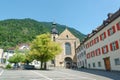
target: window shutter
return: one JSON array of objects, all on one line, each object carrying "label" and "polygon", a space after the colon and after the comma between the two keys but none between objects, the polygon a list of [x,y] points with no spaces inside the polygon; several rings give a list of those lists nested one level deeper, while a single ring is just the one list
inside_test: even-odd
[{"label": "window shutter", "polygon": [[113,50],[112,47],[112,43],[110,43],[110,50],[112,51]]},{"label": "window shutter", "polygon": [[115,41],[116,47],[116,49],[119,49],[119,46],[118,41]]},{"label": "window shutter", "polygon": [[92,45],[94,45],[94,40],[92,40]]},{"label": "window shutter", "polygon": [[100,49],[99,47],[98,52],[99,50],[99,56],[101,54]]},{"label": "window shutter", "polygon": [[117,28],[117,30],[120,30],[120,22],[116,24]]},{"label": "window shutter", "polygon": [[106,45],[106,49],[108,53],[108,45]]},{"label": "window shutter", "polygon": [[110,35],[110,30],[107,30],[108,34],[109,37]]},{"label": "window shutter", "polygon": [[112,26],[113,32],[115,33],[116,32],[115,27],[116,26]]},{"label": "window shutter", "polygon": [[106,32],[104,32],[104,38],[106,38]]},{"label": "window shutter", "polygon": [[104,48],[102,46],[102,54],[104,54]]},{"label": "window shutter", "polygon": [[99,42],[99,37],[97,37],[97,42]]}]

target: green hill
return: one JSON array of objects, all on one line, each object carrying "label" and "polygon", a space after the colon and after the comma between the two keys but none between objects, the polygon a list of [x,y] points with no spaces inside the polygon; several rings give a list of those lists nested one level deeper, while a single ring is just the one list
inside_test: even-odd
[{"label": "green hill", "polygon": [[[39,35],[43,33],[50,32],[51,32],[52,26],[52,22],[39,22],[35,20],[27,18],[25,19],[9,19],[0,21],[0,48],[2,48],[6,49],[10,47],[13,47],[20,43],[28,43],[35,38],[36,35]],[[85,35],[76,30],[72,28],[68,27],[69,30],[77,37],[81,40],[82,39],[86,36]],[[57,23],[57,27],[56,27],[60,34],[66,27],[66,26],[58,24]]]}]

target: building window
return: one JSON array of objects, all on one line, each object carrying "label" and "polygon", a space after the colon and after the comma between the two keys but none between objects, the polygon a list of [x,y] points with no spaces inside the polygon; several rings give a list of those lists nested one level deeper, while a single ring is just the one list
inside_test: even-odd
[{"label": "building window", "polygon": [[116,26],[112,26],[109,30],[108,28],[108,36],[109,36],[115,33],[116,32],[115,27]]},{"label": "building window", "polygon": [[120,31],[120,23],[119,21],[116,25],[118,31],[119,29]]},{"label": "building window", "polygon": [[101,48],[99,48],[95,50],[95,55],[98,56],[101,54],[100,49]]},{"label": "building window", "polygon": [[98,67],[101,67],[101,62],[98,62]]},{"label": "building window", "polygon": [[106,32],[104,32],[104,33],[100,35],[100,40],[104,40],[106,37]]},{"label": "building window", "polygon": [[102,53],[104,54],[108,52],[108,45],[106,45],[102,47]]},{"label": "building window", "polygon": [[111,51],[113,51],[119,49],[119,46],[118,41],[114,41],[116,42],[110,43],[110,47]]},{"label": "building window", "polygon": [[68,34],[67,36],[66,34],[66,38],[69,38]]},{"label": "building window", "polygon": [[90,53],[87,53],[87,59],[91,58],[90,57]]},{"label": "building window", "polygon": [[86,48],[90,48],[88,47],[90,46],[88,42],[86,45]]},{"label": "building window", "polygon": [[95,63],[93,63],[93,67],[95,67]]},{"label": "building window", "polygon": [[117,59],[114,59],[115,63],[115,65],[120,65],[120,59],[119,58],[115,58]]},{"label": "building window", "polygon": [[94,40],[94,44],[98,43],[99,41],[99,37],[96,37]]},{"label": "building window", "polygon": [[67,55],[71,55],[71,47],[70,43],[65,43],[65,54]]},{"label": "building window", "polygon": [[91,57],[94,57],[95,55],[93,50],[91,53]]}]

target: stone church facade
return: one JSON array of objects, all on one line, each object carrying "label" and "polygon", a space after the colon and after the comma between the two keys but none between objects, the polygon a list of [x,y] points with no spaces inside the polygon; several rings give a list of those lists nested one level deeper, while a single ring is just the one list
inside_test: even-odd
[{"label": "stone church facade", "polygon": [[55,67],[65,67],[69,68],[73,66],[74,65],[76,65],[76,59],[75,48],[78,47],[78,46],[80,43],[79,39],[74,36],[67,28],[60,34],[58,34],[58,30],[56,29],[56,25],[57,24],[53,23],[53,27],[51,33],[52,40],[61,44],[62,50],[62,52],[58,55],[56,56],[53,63]]}]

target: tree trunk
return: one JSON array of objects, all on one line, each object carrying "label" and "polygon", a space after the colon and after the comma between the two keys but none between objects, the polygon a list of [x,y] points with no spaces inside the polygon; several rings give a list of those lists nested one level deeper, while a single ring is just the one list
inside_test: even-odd
[{"label": "tree trunk", "polygon": [[44,62],[44,67],[45,71],[47,68],[47,64],[48,63]]},{"label": "tree trunk", "polygon": [[40,69],[43,69],[43,62],[41,60],[41,65]]}]

